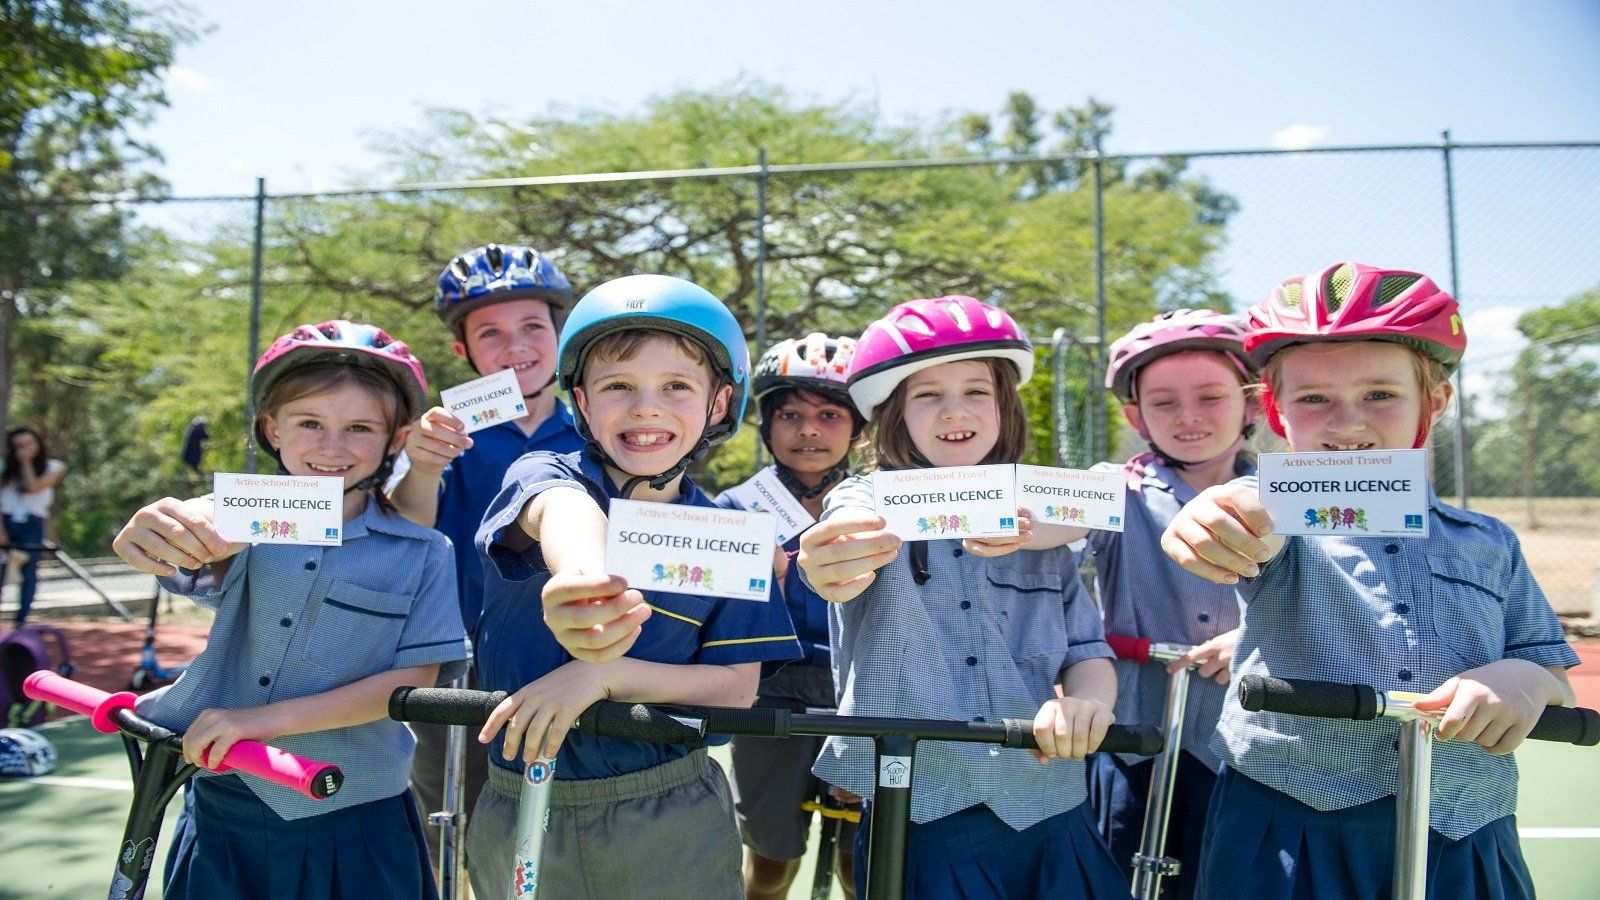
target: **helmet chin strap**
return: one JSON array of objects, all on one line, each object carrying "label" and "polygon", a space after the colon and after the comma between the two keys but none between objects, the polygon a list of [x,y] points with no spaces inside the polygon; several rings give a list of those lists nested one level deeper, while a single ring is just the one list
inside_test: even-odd
[{"label": "helmet chin strap", "polygon": [[[677,463],[664,472],[653,476],[641,475],[630,476],[619,488],[619,499],[631,499],[632,493],[641,483],[648,482],[651,490],[660,491],[685,471],[690,465],[704,456],[710,448],[711,411],[717,394],[720,390],[720,384],[714,392],[706,410],[705,423],[699,440],[691,452],[680,458]],[[621,470],[621,466],[612,459],[589,430],[584,421],[582,429],[587,439],[587,448],[603,464]]]},{"label": "helmet chin strap", "polygon": [[794,471],[782,463],[775,461],[774,466],[780,481],[789,492],[797,498],[803,500],[813,499],[825,493],[841,481],[848,473],[848,454],[821,476],[815,485],[807,486]]}]

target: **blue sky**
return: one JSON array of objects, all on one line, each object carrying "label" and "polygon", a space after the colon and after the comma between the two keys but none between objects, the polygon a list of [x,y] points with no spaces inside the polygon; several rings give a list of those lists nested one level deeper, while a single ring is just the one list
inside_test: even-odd
[{"label": "blue sky", "polygon": [[[1600,140],[1600,4],[1590,0],[1355,2],[1010,2],[683,2],[677,3],[345,2],[203,0],[193,5],[212,30],[181,51],[168,79],[170,103],[147,132],[168,159],[163,172],[177,194],[248,194],[258,174],[277,192],[372,182],[374,135],[416,126],[429,105],[518,117],[561,107],[629,111],[653,93],[716,86],[743,75],[777,82],[807,99],[869,101],[890,124],[956,110],[996,110],[1010,90],[1028,90],[1050,111],[1092,96],[1117,107],[1108,150],[1126,152],[1433,142],[1447,126],[1458,141]],[[1224,161],[1201,168],[1245,203],[1224,262],[1230,288],[1252,300],[1272,281],[1334,255],[1391,254],[1446,278],[1437,155],[1337,164],[1314,160]],[[1513,161],[1526,187],[1509,195],[1487,156],[1470,162],[1479,192],[1463,198],[1463,228],[1485,249],[1462,261],[1462,301],[1498,335],[1508,330],[1517,309],[1553,301],[1600,281],[1590,267],[1599,238],[1600,173],[1589,157]],[[1302,221],[1296,207],[1338,210],[1344,198],[1370,190],[1381,196],[1349,203],[1347,214]],[[1542,191],[1562,210],[1560,222],[1518,206]],[[1509,263],[1492,254],[1510,240],[1523,254]],[[1550,232],[1549,242],[1507,224],[1524,221]],[[1510,342],[1474,346],[1476,356],[1503,354]],[[1555,262],[1540,269],[1527,259],[1540,251]]]}]

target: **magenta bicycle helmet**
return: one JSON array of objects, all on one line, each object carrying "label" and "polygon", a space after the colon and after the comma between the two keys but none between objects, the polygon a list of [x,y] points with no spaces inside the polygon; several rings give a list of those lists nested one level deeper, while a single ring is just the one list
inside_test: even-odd
[{"label": "magenta bicycle helmet", "polygon": [[1199,350],[1221,352],[1231,359],[1247,382],[1254,380],[1257,369],[1244,349],[1245,329],[1237,317],[1205,309],[1180,309],[1156,315],[1149,321],[1136,325],[1126,334],[1111,344],[1105,384],[1123,403],[1137,403],[1137,378],[1139,370],[1163,356],[1186,351]]},{"label": "magenta bicycle helmet", "polygon": [[1017,323],[1002,309],[963,295],[913,300],[898,305],[868,327],[858,341],[849,377],[849,394],[861,414],[868,419],[906,377],[925,368],[954,361],[995,358],[1008,360],[1018,369],[1020,386],[1030,380],[1034,365],[1033,346]]}]

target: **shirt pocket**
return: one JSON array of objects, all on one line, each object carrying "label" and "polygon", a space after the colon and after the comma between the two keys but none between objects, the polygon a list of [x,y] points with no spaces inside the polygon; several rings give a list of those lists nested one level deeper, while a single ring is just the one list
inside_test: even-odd
[{"label": "shirt pocket", "polygon": [[1064,579],[1059,571],[991,567],[986,574],[991,604],[1003,627],[1008,648],[1013,658],[1029,676],[1043,678],[1046,683],[1054,682],[1069,645],[1064,608]]},{"label": "shirt pocket", "polygon": [[1486,665],[1504,658],[1505,636],[1505,600],[1496,568],[1485,564],[1470,555],[1440,555],[1429,556],[1434,630],[1441,644],[1453,654],[1462,671]]},{"label": "shirt pocket", "polygon": [[378,591],[339,580],[332,580],[318,606],[305,645],[304,656],[307,663],[325,672],[342,676],[352,681],[392,669],[405,622],[411,611],[412,598],[408,595]]},{"label": "shirt pocket", "polygon": [[627,655],[631,657],[653,662],[668,663],[681,663],[692,662],[700,651],[703,628],[715,608],[713,602],[697,596],[649,592],[644,595],[652,610],[652,615],[644,625],[639,639]]}]

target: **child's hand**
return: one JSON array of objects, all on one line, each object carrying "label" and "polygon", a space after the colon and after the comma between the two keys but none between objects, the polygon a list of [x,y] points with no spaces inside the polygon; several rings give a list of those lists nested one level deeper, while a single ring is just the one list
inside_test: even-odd
[{"label": "child's hand", "polygon": [[1547,706],[1562,704],[1564,693],[1555,677],[1538,665],[1524,660],[1504,659],[1463,673],[1447,681],[1414,705],[1421,712],[1444,712],[1437,725],[1436,736],[1443,740],[1453,739],[1477,743],[1493,755],[1506,755],[1517,749],[1535,725]]},{"label": "child's hand", "polygon": [[233,709],[215,708],[202,711],[185,733],[182,741],[184,758],[190,763],[212,771],[221,765],[224,755],[240,740],[267,742],[281,735],[267,707]]},{"label": "child's hand", "polygon": [[411,430],[404,447],[412,467],[420,472],[436,476],[451,462],[473,446],[474,442],[466,433],[464,423],[443,407],[434,407],[426,412]]},{"label": "child's hand", "polygon": [[1021,549],[1035,537],[1034,524],[1029,511],[1025,508],[1019,508],[1017,522],[1018,536],[1010,537],[967,538],[962,540],[962,547],[969,553],[984,558],[999,558]]},{"label": "child's hand", "polygon": [[1212,581],[1227,584],[1237,583],[1239,577],[1254,577],[1259,574],[1259,564],[1271,560],[1282,547],[1284,537],[1274,535],[1271,518],[1254,490],[1243,485],[1225,484],[1207,489],[1182,508],[1162,536],[1161,545],[1166,554],[1186,570]]},{"label": "child's hand", "polygon": [[649,618],[651,611],[638,590],[630,589],[623,578],[604,574],[592,575],[579,571],[555,573],[542,590],[544,620],[560,644],[577,659],[591,663],[608,662],[625,654],[637,640],[643,622]]},{"label": "child's hand", "polygon": [[831,602],[845,602],[855,598],[874,582],[877,570],[895,559],[902,541],[899,537],[883,530],[886,521],[868,509],[850,509],[813,526],[801,538],[798,562],[818,595]]},{"label": "child's hand", "polygon": [[1234,629],[1193,647],[1190,651],[1166,666],[1169,675],[1191,665],[1196,666],[1195,673],[1204,678],[1211,678],[1223,685],[1228,684],[1232,657],[1239,630]]},{"label": "child's hand", "polygon": [[235,555],[245,548],[245,544],[230,544],[221,537],[213,523],[213,508],[210,500],[200,499],[181,501],[168,497],[141,508],[128,522],[113,541],[113,551],[133,568],[157,576],[175,575],[179,567],[193,570]]},{"label": "child's hand", "polygon": [[1098,748],[1105,736],[1108,728],[1115,720],[1111,707],[1099,701],[1068,696],[1055,698],[1045,703],[1035,716],[1033,731],[1039,748],[1031,752],[1042,765],[1054,758],[1081,760]]},{"label": "child's hand", "polygon": [[519,690],[502,701],[490,715],[478,736],[480,743],[488,744],[504,725],[503,758],[508,761],[517,758],[519,751],[525,764],[530,764],[540,757],[553,758],[580,714],[595,702],[609,698],[609,691],[604,682],[606,667],[573,660]]}]

